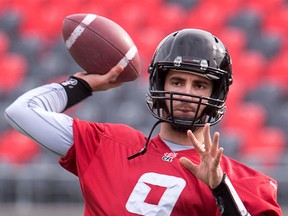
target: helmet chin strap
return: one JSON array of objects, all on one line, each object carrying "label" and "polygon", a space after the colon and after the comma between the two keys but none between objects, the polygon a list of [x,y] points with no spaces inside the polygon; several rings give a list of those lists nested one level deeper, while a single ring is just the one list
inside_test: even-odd
[{"label": "helmet chin strap", "polygon": [[[163,122],[166,122],[163,120],[158,120],[153,126],[148,136],[144,146],[141,150],[136,153],[132,155],[127,157],[128,160],[134,159],[135,158],[146,153],[147,151],[148,145],[151,138],[151,136],[157,125],[158,125]],[[187,133],[187,130],[192,130],[190,131],[194,132],[200,127],[192,126],[189,124],[170,123],[172,129],[178,132],[185,133]],[[184,123],[184,120],[180,120],[178,121],[183,121]],[[195,122],[199,121],[201,120],[198,120]],[[193,126],[195,123],[194,121],[194,123]]]},{"label": "helmet chin strap", "polygon": [[[172,117],[171,117],[168,119],[172,122],[170,124],[173,130],[174,130],[181,133],[187,133],[187,130],[192,130],[190,131],[195,132],[199,127],[199,125],[201,125],[204,123],[200,120],[203,118],[204,114],[205,113],[202,113],[199,118],[193,119],[193,120],[177,118],[172,119]],[[197,110],[197,112],[196,115],[198,112]],[[197,126],[195,126],[196,124]],[[198,109],[199,111],[199,108]]]},{"label": "helmet chin strap", "polygon": [[187,132],[187,130],[192,130],[190,131],[194,132],[199,128],[195,126],[188,125],[174,124],[172,123],[170,124],[173,130],[177,132],[184,133],[186,134]]},{"label": "helmet chin strap", "polygon": [[139,151],[136,153],[132,155],[127,157],[128,160],[134,159],[135,158],[146,153],[148,145],[149,142],[152,134],[157,125],[161,123],[162,122],[164,121],[162,120],[158,120],[153,126],[149,134],[145,144],[143,148]]}]

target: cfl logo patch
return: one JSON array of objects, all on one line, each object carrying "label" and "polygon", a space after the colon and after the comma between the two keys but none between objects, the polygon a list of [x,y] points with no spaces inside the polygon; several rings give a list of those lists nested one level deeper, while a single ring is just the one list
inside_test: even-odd
[{"label": "cfl logo patch", "polygon": [[171,153],[164,153],[164,157],[163,155],[162,160],[168,162],[172,162],[174,158],[178,157],[177,156],[177,153],[173,152],[169,152]]},{"label": "cfl logo patch", "polygon": [[69,88],[73,88],[73,86],[76,86],[78,82],[77,80],[73,78],[69,78],[69,79],[61,83],[63,86],[68,86]]}]

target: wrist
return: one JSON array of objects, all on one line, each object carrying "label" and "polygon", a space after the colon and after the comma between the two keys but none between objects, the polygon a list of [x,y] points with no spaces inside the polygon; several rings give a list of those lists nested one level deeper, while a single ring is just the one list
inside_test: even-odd
[{"label": "wrist", "polygon": [[63,86],[63,87],[66,92],[68,100],[66,105],[65,110],[81,101],[86,98],[92,95],[92,89],[90,85],[84,80],[80,78],[73,76],[72,75],[69,79],[59,84]]},{"label": "wrist", "polygon": [[211,187],[209,188],[213,191],[217,191],[222,189],[220,188],[222,188],[226,177],[227,177],[226,173],[223,173],[222,176],[221,180],[215,187]]},{"label": "wrist", "polygon": [[241,200],[231,182],[228,177],[226,173],[224,173],[223,176],[222,180],[218,186],[213,189],[212,190],[213,195],[220,210],[221,215],[225,216],[232,215],[246,216],[250,216]]}]

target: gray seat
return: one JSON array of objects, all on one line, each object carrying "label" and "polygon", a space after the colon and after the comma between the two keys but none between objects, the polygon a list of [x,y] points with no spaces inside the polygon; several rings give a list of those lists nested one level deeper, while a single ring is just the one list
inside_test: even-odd
[{"label": "gray seat", "polygon": [[15,10],[6,10],[2,12],[0,16],[0,30],[2,30],[6,32],[9,36],[10,40],[13,40],[19,37],[20,26],[22,21],[22,18],[20,13]]},{"label": "gray seat", "polygon": [[248,92],[244,100],[248,102],[256,102],[261,104],[266,109],[267,113],[267,119],[266,124],[269,125],[273,126],[277,126],[279,122],[279,119],[282,123],[282,120],[277,118],[280,114],[279,112],[285,101],[287,101],[287,97],[285,91],[281,87],[281,86],[274,83],[270,83],[269,80],[263,80],[258,87],[253,90]]},{"label": "gray seat", "polygon": [[261,30],[261,17],[257,12],[250,10],[248,8],[246,9],[240,9],[236,15],[231,17],[227,22],[228,26],[236,27],[241,29],[245,31],[248,38],[252,38],[256,35],[258,35]]},{"label": "gray seat", "polygon": [[261,32],[254,37],[250,37],[248,43],[247,49],[255,50],[261,52],[265,57],[269,59],[272,58],[278,54],[282,47],[282,40],[279,35],[274,34],[264,33]]},{"label": "gray seat", "polygon": [[199,3],[199,0],[166,0],[166,3],[170,4],[168,3],[178,4],[185,9],[189,10],[190,9],[192,8]]}]

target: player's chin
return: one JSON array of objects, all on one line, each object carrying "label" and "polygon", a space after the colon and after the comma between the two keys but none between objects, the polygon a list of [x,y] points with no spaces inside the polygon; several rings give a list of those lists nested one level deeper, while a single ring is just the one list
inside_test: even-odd
[{"label": "player's chin", "polygon": [[175,111],[173,117],[179,119],[194,119],[195,115],[195,113],[193,112],[187,112],[179,111]]},{"label": "player's chin", "polygon": [[186,134],[187,132],[187,130],[192,130],[194,133],[195,129],[195,128],[193,124],[194,120],[195,119],[188,118],[190,119],[186,118],[175,118],[177,117],[173,118],[172,123],[170,124],[173,130],[177,132],[184,133]]}]

